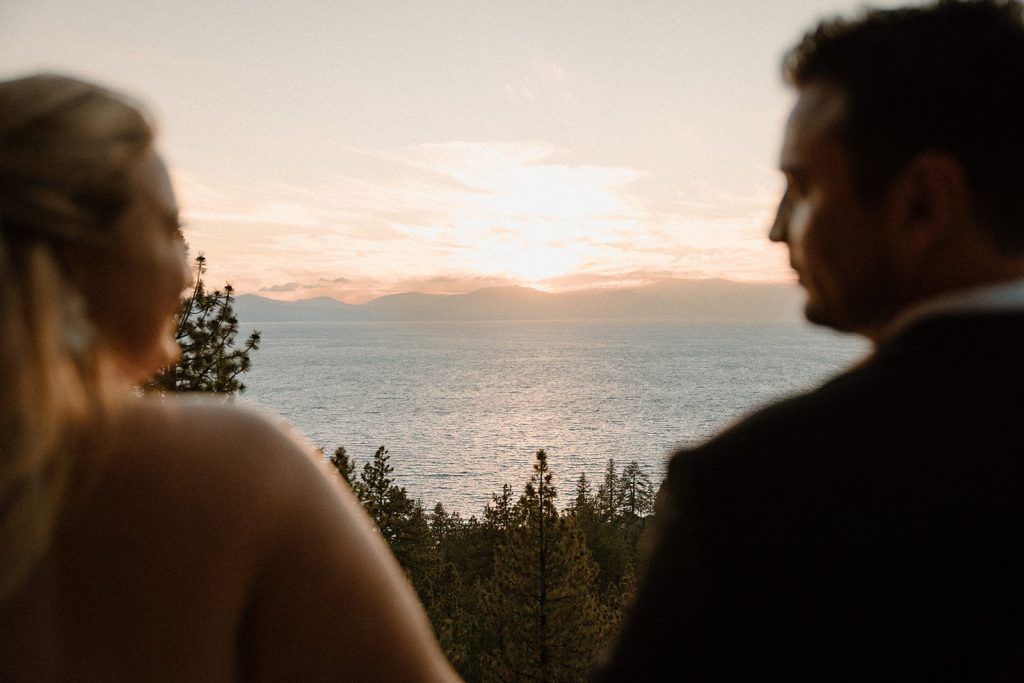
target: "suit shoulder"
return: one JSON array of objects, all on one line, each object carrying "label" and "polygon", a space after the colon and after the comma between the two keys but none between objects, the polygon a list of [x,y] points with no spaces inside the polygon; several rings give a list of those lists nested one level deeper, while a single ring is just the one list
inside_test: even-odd
[{"label": "suit shoulder", "polygon": [[735,450],[747,444],[768,447],[804,442],[809,436],[822,431],[825,426],[848,421],[851,412],[863,408],[866,396],[874,385],[869,369],[857,369],[838,376],[813,390],[779,399],[756,409],[730,424],[701,444],[678,449],[673,456],[691,457],[696,454]]},{"label": "suit shoulder", "polygon": [[875,370],[867,366],[844,373],[812,391],[782,399],[752,412],[701,444],[676,450],[670,458],[666,483],[670,487],[721,487],[734,490],[734,495],[742,495],[741,491],[760,492],[773,485],[794,489],[813,478],[828,477],[862,447],[866,438],[865,425],[877,420],[885,407],[872,397],[876,389]]}]

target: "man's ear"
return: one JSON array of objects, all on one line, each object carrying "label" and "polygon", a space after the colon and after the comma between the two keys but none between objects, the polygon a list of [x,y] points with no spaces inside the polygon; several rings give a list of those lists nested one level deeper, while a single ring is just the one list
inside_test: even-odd
[{"label": "man's ear", "polygon": [[892,184],[888,197],[889,216],[894,228],[895,247],[909,265],[915,265],[922,259],[927,259],[935,250],[954,246],[965,237],[963,230],[970,230],[971,202],[966,175],[960,162],[948,153],[936,151],[925,151],[912,158]]}]

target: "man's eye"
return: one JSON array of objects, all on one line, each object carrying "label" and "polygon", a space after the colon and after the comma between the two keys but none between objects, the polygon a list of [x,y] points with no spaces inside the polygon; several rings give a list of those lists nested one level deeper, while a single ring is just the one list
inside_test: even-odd
[{"label": "man's eye", "polygon": [[791,192],[793,196],[798,197],[806,196],[809,188],[809,184],[806,178],[800,175],[792,175],[787,180],[787,192]]}]

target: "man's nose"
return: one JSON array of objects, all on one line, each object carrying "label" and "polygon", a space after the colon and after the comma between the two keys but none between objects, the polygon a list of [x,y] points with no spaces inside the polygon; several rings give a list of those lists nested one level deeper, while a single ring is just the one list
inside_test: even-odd
[{"label": "man's nose", "polygon": [[768,236],[769,240],[775,242],[785,242],[787,238],[787,228],[790,212],[784,202],[780,202],[772,225],[769,231]]}]

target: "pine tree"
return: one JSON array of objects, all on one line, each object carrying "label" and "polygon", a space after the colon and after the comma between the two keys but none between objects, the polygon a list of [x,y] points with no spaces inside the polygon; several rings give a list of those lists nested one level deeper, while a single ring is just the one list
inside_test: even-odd
[{"label": "pine tree", "polygon": [[596,507],[602,521],[607,522],[614,520],[619,516],[622,499],[622,494],[620,480],[616,472],[614,459],[610,458],[607,463],[603,479],[598,487]]},{"label": "pine tree", "polygon": [[569,508],[577,514],[581,514],[584,511],[592,511],[594,506],[594,502],[591,491],[591,485],[585,474],[581,472],[580,476],[577,482],[575,490],[576,495]]},{"label": "pine tree", "polygon": [[383,444],[376,451],[372,459],[364,465],[357,481],[353,482],[354,491],[386,540],[392,545],[398,536],[398,528],[401,516],[407,516],[412,512],[413,504],[404,487],[397,486],[392,475],[393,467],[390,463],[390,452]]},{"label": "pine tree", "polygon": [[622,512],[632,517],[649,515],[653,512],[654,490],[653,484],[649,476],[642,469],[635,459],[623,468],[619,480],[620,496]]},{"label": "pine tree", "polygon": [[405,488],[395,484],[389,452],[384,446],[380,446],[375,453],[372,460],[364,465],[358,480],[353,482],[353,489],[413,584],[422,597],[428,589],[432,573],[436,570],[437,554],[426,513],[420,501],[409,498]]},{"label": "pine tree", "polygon": [[604,609],[607,616],[606,624],[608,628],[607,634],[609,638],[617,632],[629,607],[632,603],[635,594],[637,578],[635,574],[634,563],[631,561],[626,564],[620,581],[609,583],[604,595]]},{"label": "pine tree", "polygon": [[607,573],[605,567],[602,566],[600,553],[603,549],[602,541],[610,525],[602,522],[598,514],[597,501],[591,493],[591,485],[585,474],[581,473],[575,488],[576,496],[565,513],[573,517],[576,526],[582,532],[588,548],[599,567],[599,580],[604,583],[600,576]]},{"label": "pine tree", "polygon": [[458,670],[462,670],[470,648],[473,621],[468,602],[472,597],[467,591],[460,573],[453,563],[444,563],[439,569],[432,583],[429,595],[423,602],[437,638],[446,657]]},{"label": "pine tree", "polygon": [[597,569],[589,555],[582,534],[570,516],[560,517],[554,503],[556,492],[548,466],[546,453],[540,449],[531,479],[517,505],[521,510],[522,522],[511,531],[508,542],[495,551],[495,573],[484,593],[484,606],[491,625],[498,635],[498,646],[483,661],[485,679],[500,681],[582,681],[605,632],[606,614],[595,596],[594,585]]},{"label": "pine tree", "polygon": [[175,338],[181,349],[181,355],[176,363],[166,368],[144,385],[145,390],[161,392],[211,392],[232,394],[244,391],[245,386],[238,378],[251,368],[251,353],[259,349],[260,335],[259,331],[253,331],[242,345],[236,345],[235,340],[239,330],[239,324],[232,305],[234,301],[233,289],[229,283],[221,290],[207,291],[203,282],[206,260],[202,254],[196,257],[197,275],[191,294],[183,300],[178,314]]},{"label": "pine tree", "polygon": [[390,535],[384,532],[385,528],[389,528],[389,516],[395,512],[403,511],[407,500],[404,489],[399,492],[399,487],[394,485],[393,470],[388,449],[383,445],[378,448],[370,461],[365,463],[357,481],[353,483],[354,490],[366,509],[386,538]]},{"label": "pine tree", "polygon": [[338,472],[343,480],[351,487],[355,479],[355,463],[348,455],[345,446],[339,446],[330,458],[330,462]]},{"label": "pine tree", "polygon": [[492,502],[484,507],[484,524],[496,531],[507,532],[519,525],[521,521],[521,509],[515,504],[512,487],[507,483],[503,485],[501,494],[492,494]]},{"label": "pine tree", "polygon": [[442,544],[445,539],[453,535],[458,513],[448,514],[441,502],[437,502],[433,510],[429,516],[429,522],[434,539],[437,544]]}]

